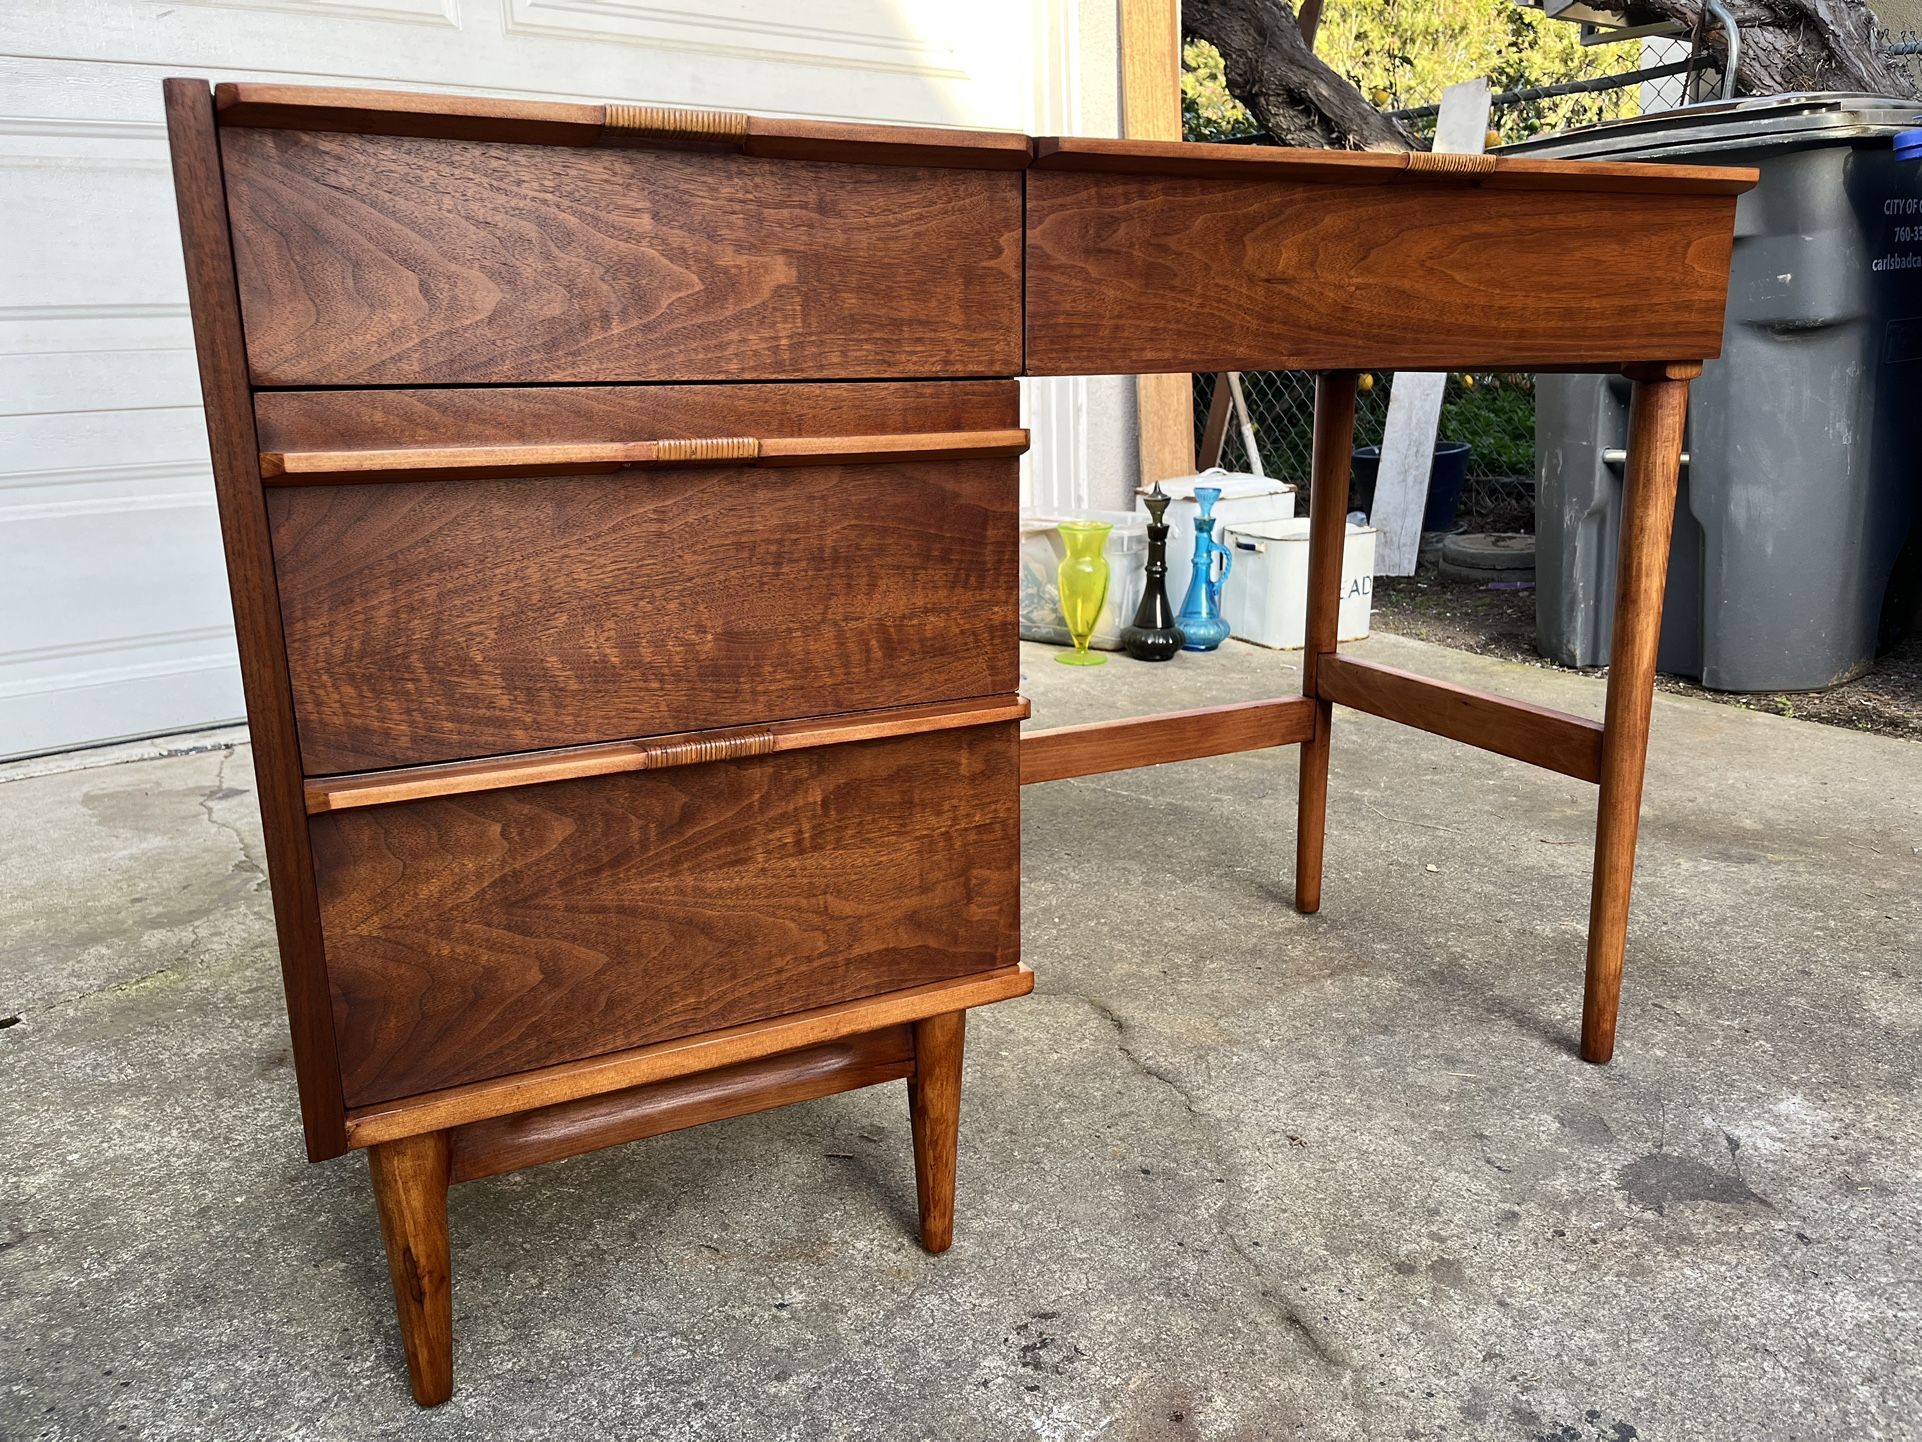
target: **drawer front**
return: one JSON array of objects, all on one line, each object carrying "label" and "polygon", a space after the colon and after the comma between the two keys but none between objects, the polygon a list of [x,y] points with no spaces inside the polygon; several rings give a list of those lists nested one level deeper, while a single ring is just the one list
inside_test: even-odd
[{"label": "drawer front", "polygon": [[313,817],[312,830],[326,961],[347,1103],[357,1106],[1011,965],[1018,960],[1018,739],[1012,722],[767,756],[452,796]]},{"label": "drawer front", "polygon": [[679,467],[627,474],[285,487],[269,492],[269,513],[303,767],[319,775],[1014,692],[1018,683],[1016,568],[1018,462],[1010,458],[757,469],[739,466]]},{"label": "drawer front", "polygon": [[230,127],[221,142],[252,381],[267,386],[1016,375],[1021,366],[1020,173],[779,160],[723,152],[578,148]]},{"label": "drawer front", "polygon": [[[1732,196],[1611,195],[1609,223],[1598,229],[1594,194],[1439,184],[1358,184],[1036,169],[1028,174],[1027,372],[1034,375],[1270,369],[1592,368],[1615,361],[1685,359],[1718,355],[1731,240]],[[1577,257],[1579,276],[1552,264],[1555,257]]]}]

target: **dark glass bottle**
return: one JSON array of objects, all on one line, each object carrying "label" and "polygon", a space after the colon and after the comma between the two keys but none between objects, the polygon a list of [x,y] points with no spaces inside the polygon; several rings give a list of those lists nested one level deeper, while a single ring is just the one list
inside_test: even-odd
[{"label": "dark glass bottle", "polygon": [[1132,623],[1121,632],[1121,645],[1128,656],[1141,661],[1156,662],[1172,660],[1181,650],[1184,639],[1176,624],[1174,609],[1168,596],[1165,581],[1168,571],[1166,545],[1170,531],[1164,517],[1171,500],[1161,489],[1158,482],[1144,501],[1150,515],[1145,590]]}]

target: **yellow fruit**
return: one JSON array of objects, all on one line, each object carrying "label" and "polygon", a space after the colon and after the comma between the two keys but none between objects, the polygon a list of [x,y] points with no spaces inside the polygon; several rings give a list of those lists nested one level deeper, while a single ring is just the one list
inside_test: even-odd
[{"label": "yellow fruit", "polygon": [[1391,98],[1390,92],[1384,88],[1377,87],[1370,91],[1371,102],[1378,108],[1387,105]]},{"label": "yellow fruit", "polygon": [[1472,375],[1465,373],[1461,375],[1461,383],[1465,389],[1473,389],[1476,383],[1475,379]]},{"label": "yellow fruit", "polygon": [[1364,394],[1372,391],[1375,385],[1375,376],[1371,373],[1365,373],[1360,376],[1358,383],[1358,390]]},{"label": "yellow fruit", "polygon": [[1492,150],[1502,144],[1502,137],[1498,130],[1491,128],[1485,134],[1485,148]]}]

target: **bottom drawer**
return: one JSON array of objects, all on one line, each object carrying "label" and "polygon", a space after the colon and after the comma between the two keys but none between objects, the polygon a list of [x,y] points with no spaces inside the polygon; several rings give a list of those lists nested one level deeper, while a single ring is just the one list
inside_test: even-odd
[{"label": "bottom drawer", "polygon": [[324,944],[347,1104],[358,1106],[1016,964],[1018,957],[1018,733],[1013,721],[739,759],[416,800],[312,817]]}]

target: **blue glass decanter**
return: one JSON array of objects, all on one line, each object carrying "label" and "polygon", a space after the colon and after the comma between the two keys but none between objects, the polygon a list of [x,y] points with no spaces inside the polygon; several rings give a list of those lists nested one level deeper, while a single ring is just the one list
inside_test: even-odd
[{"label": "blue glass decanter", "polygon": [[[1204,652],[1216,650],[1230,634],[1230,627],[1221,614],[1221,590],[1233,565],[1231,551],[1214,539],[1212,508],[1222,495],[1219,487],[1196,487],[1194,493],[1200,510],[1194,524],[1195,540],[1190,584],[1176,622],[1184,639],[1182,650]],[[1217,557],[1221,561],[1218,575],[1214,568]]]}]

